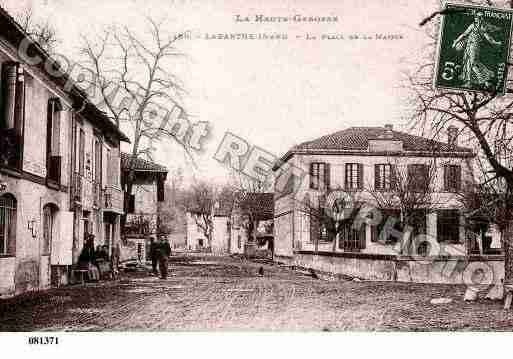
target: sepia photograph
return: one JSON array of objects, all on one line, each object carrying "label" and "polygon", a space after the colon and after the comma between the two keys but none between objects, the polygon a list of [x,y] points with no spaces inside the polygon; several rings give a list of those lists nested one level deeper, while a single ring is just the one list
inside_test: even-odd
[{"label": "sepia photograph", "polygon": [[[513,1],[362,0],[144,0],[0,0],[0,348],[9,343],[38,350],[113,340],[116,346],[135,345],[150,347],[163,340],[200,348],[203,338],[214,343],[219,332],[233,337],[226,345],[246,356],[253,346],[267,352],[289,334],[298,343],[326,339],[367,344],[371,333],[405,341],[404,333],[421,332],[415,348],[436,337],[445,341],[450,333],[463,333],[461,347],[485,331],[505,344],[513,326],[513,80],[511,53]],[[235,337],[248,334],[242,343]],[[193,356],[177,350],[174,355]]]}]

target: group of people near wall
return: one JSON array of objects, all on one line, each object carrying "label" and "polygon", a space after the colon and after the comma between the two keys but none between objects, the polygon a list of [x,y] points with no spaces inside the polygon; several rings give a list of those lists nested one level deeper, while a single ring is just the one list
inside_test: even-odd
[{"label": "group of people near wall", "polygon": [[157,263],[160,274],[160,278],[166,279],[168,275],[168,260],[171,253],[171,249],[170,245],[165,236],[160,236],[157,242],[154,237],[150,237],[150,255],[152,263],[152,270],[154,275],[158,275],[157,268]]},{"label": "group of people near wall", "polygon": [[88,279],[91,281],[97,281],[103,278],[110,277],[115,277],[118,271],[119,257],[119,247],[115,245],[112,249],[112,254],[109,256],[109,249],[107,245],[98,245],[95,249],[94,242],[95,235],[91,234],[86,234],[84,245],[80,254],[78,263],[80,268],[88,271]]}]

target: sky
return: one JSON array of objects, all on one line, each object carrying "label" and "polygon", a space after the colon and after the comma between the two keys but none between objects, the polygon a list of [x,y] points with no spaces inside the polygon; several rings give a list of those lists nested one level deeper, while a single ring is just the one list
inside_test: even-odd
[{"label": "sky", "polygon": [[[77,57],[81,35],[92,36],[111,24],[124,24],[137,31],[143,31],[144,16],[166,20],[166,30],[172,33],[189,29],[195,36],[190,40],[185,40],[177,47],[187,55],[185,63],[178,65],[175,72],[183,81],[188,93],[186,99],[187,109],[197,121],[208,121],[212,134],[205,143],[205,151],[196,154],[197,170],[189,165],[180,147],[170,141],[157,144],[154,160],[173,170],[182,165],[187,177],[208,178],[223,181],[229,172],[212,158],[227,130],[279,157],[296,144],[353,126],[382,126],[390,122],[399,130],[404,123],[404,91],[400,86],[404,71],[410,69],[424,49],[427,39],[418,22],[439,8],[439,2],[416,0],[327,0],[315,1],[293,0],[280,1],[162,0],[32,0],[3,0],[4,7],[11,13],[30,7],[38,18],[49,19],[56,29],[61,42],[57,52],[73,58]],[[295,15],[337,17],[337,22],[315,23],[296,22],[244,23],[234,21],[237,14],[253,19],[256,15],[289,17]],[[205,40],[205,34],[234,33],[286,33],[289,40]],[[320,34],[342,34],[345,40],[319,40]],[[395,34],[401,38],[393,40],[375,40],[375,34]],[[373,38],[366,40],[349,40],[351,34],[367,35]],[[305,33],[318,36],[316,40],[305,40]]]}]

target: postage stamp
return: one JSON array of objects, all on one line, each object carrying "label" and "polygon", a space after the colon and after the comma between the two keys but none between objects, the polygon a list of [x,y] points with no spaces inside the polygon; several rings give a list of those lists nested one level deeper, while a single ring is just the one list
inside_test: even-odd
[{"label": "postage stamp", "polygon": [[501,95],[505,94],[508,68],[512,25],[512,11],[503,9],[477,6],[446,3],[438,40],[438,47],[434,80],[434,87],[440,89],[452,89],[468,91],[492,92]]}]

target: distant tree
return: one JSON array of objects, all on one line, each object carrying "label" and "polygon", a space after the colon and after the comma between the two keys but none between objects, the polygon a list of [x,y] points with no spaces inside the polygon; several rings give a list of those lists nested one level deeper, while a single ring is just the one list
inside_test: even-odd
[{"label": "distant tree", "polygon": [[21,27],[29,36],[32,40],[36,42],[46,51],[51,54],[55,52],[56,46],[60,43],[60,39],[58,38],[56,28],[51,24],[50,19],[42,20],[34,16],[32,9],[30,7],[19,12],[15,15],[15,19]]},{"label": "distant tree", "polygon": [[258,194],[267,193],[271,190],[270,182],[264,179],[251,178],[243,174],[238,174],[233,176],[231,187],[231,191],[233,199],[235,213],[234,214],[241,217],[241,226],[246,232],[248,241],[252,242],[256,242],[256,230],[257,230],[262,216],[262,212],[266,209],[259,207],[257,199]]},{"label": "distant tree", "polygon": [[204,181],[193,183],[186,191],[183,200],[183,206],[186,212],[187,212],[191,215],[197,226],[200,229],[207,240],[209,248],[211,248],[213,227],[212,214],[216,198],[215,186]]}]

